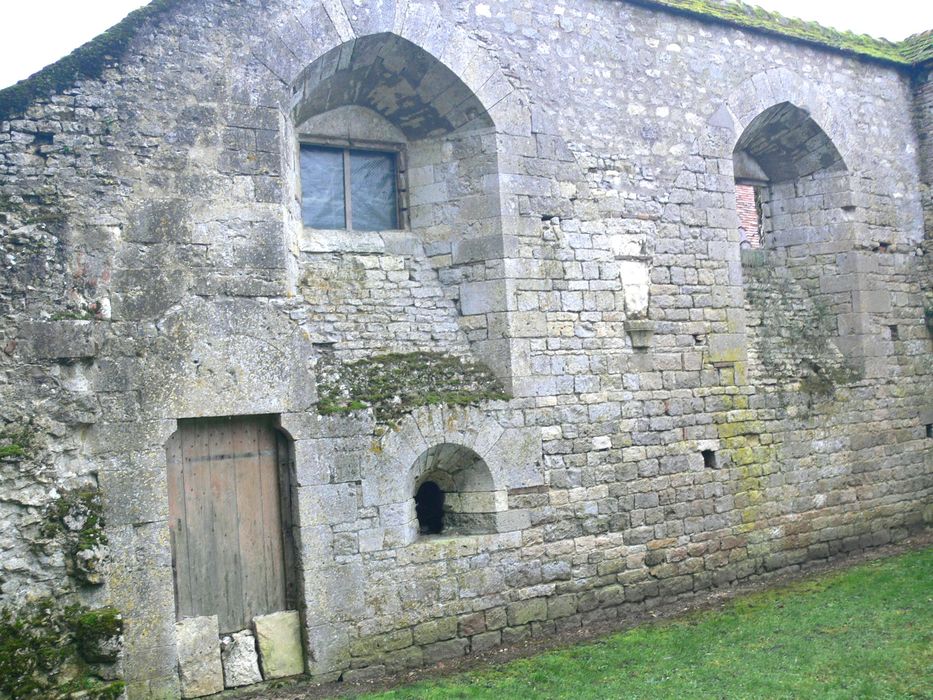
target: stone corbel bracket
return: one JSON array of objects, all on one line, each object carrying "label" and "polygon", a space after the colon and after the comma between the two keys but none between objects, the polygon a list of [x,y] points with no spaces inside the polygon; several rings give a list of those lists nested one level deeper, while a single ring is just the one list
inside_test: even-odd
[{"label": "stone corbel bracket", "polygon": [[629,319],[624,321],[624,326],[626,331],[629,336],[633,349],[638,350],[650,348],[655,330],[655,321],[648,319]]}]

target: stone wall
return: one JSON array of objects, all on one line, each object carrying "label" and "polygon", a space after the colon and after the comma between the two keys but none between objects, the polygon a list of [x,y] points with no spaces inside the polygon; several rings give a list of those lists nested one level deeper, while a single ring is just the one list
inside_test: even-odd
[{"label": "stone wall", "polygon": [[[647,607],[903,538],[929,518],[933,369],[924,312],[930,274],[924,231],[916,113],[924,124],[926,84],[905,68],[627,2],[375,3],[273,1],[260,6],[191,0],[146,20],[114,66],[0,120],[0,312],[0,450],[26,425],[39,449],[0,457],[0,542],[3,602],[47,592],[122,611],[129,696],[162,697],[179,693],[164,448],[179,418],[273,414],[293,443],[295,535],[308,669],[319,678],[361,678],[632,614]],[[343,102],[379,112],[408,141],[411,228],[365,235],[314,231],[301,226],[295,161],[300,123]],[[477,357],[492,367],[512,396],[470,408],[421,407],[394,426],[378,425],[371,411],[322,418],[317,411],[317,362],[414,349]],[[757,116],[786,102],[802,110],[845,163],[845,197],[838,199],[832,174],[802,168],[770,188],[787,208],[770,216],[784,234],[743,260],[738,243],[733,152]],[[490,534],[419,537],[413,498],[426,450],[455,444],[476,454],[487,467]],[[99,586],[69,578],[64,541],[41,552],[30,545],[60,492],[97,486],[109,545]],[[782,152],[765,144],[754,153],[800,161],[819,155],[798,143]],[[405,56],[425,72],[405,72]]]},{"label": "stone wall", "polygon": [[933,117],[933,83],[929,62],[916,71],[913,88],[914,92],[914,111],[919,144],[919,159],[922,178],[921,190],[923,202],[925,229],[928,233],[931,229],[931,220],[933,208],[933,197],[930,193],[933,168],[933,144],[930,136]]}]

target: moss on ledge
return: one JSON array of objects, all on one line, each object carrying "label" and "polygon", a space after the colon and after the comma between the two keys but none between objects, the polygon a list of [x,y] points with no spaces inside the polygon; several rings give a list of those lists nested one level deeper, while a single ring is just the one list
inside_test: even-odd
[{"label": "moss on ledge", "polygon": [[29,425],[18,423],[12,423],[0,427],[0,459],[6,458],[27,459],[36,451],[38,439],[33,428]]},{"label": "moss on ledge", "polygon": [[45,699],[78,698],[109,700],[121,697],[125,684],[119,680],[106,679],[99,675],[93,664],[112,663],[119,655],[123,625],[121,615],[112,608],[92,610],[79,605],[63,605],[53,598],[40,598],[16,607],[0,607],[0,698],[41,698]]},{"label": "moss on ledge", "polygon": [[65,57],[12,86],[0,91],[0,120],[5,120],[24,113],[35,100],[57,94],[72,86],[79,80],[99,78],[105,69],[118,64],[141,25],[147,21],[163,14],[184,0],[153,0],[149,4],[134,11],[113,27],[80,47]]},{"label": "moss on ledge", "polygon": [[435,404],[468,405],[490,400],[504,400],[509,398],[499,381],[485,365],[443,353],[416,352],[379,355],[344,364],[327,357],[319,363],[319,412],[325,415],[372,408],[378,423],[393,424],[406,414],[421,406]]},{"label": "moss on ledge", "polygon": [[67,492],[50,505],[43,528],[43,535],[50,539],[58,539],[64,542],[67,557],[66,561],[69,574],[81,584],[98,585],[102,582],[101,564],[107,555],[108,540],[104,531],[103,507],[99,490],[91,486]]}]

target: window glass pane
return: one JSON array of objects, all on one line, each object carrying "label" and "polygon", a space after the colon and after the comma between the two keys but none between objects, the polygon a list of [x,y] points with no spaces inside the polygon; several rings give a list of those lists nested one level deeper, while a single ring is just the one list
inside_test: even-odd
[{"label": "window glass pane", "polygon": [[334,229],[346,228],[343,153],[342,149],[306,146],[301,146],[300,161],[302,200],[302,217],[305,225],[317,228]]},{"label": "window glass pane", "polygon": [[350,151],[352,229],[370,231],[398,229],[395,154],[391,153],[370,151]]}]

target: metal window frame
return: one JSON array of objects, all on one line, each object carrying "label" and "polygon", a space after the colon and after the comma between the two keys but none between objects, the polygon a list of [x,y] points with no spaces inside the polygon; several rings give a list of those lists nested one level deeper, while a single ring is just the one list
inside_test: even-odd
[{"label": "metal window frame", "polygon": [[[301,136],[298,140],[299,178],[300,182],[300,150],[305,147],[319,147],[340,150],[343,155],[345,228],[336,230],[354,231],[352,223],[352,207],[350,165],[350,152],[371,151],[389,153],[394,155],[396,187],[396,218],[397,228],[387,230],[406,230],[410,229],[409,206],[409,193],[407,183],[407,156],[404,144],[356,139],[344,139],[325,137]],[[304,220],[302,213],[302,224],[311,228]],[[299,203],[301,198],[299,187]]]}]

